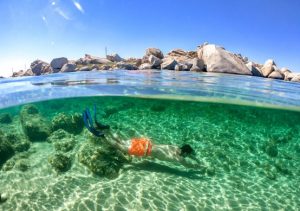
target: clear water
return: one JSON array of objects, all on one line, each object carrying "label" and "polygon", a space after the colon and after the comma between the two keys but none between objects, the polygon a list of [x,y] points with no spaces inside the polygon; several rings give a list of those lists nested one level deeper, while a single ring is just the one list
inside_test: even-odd
[{"label": "clear water", "polygon": [[[15,144],[29,142],[31,147],[23,152],[18,152],[4,163],[0,172],[0,192],[8,194],[8,200],[0,204],[0,210],[225,210],[229,209],[242,210],[297,210],[300,206],[300,177],[300,138],[299,88],[297,84],[247,77],[166,72],[162,73],[141,72],[137,73],[121,71],[114,73],[85,73],[62,75],[54,75],[38,78],[19,79],[15,81],[4,81],[1,85],[1,116],[10,115],[12,122],[2,120],[1,127],[2,135]],[[70,124],[86,107],[92,107],[97,104],[98,117],[123,139],[135,137],[149,137],[157,144],[181,145],[186,142],[195,148],[197,158],[201,161],[202,167],[195,169],[188,169],[178,164],[149,159],[132,159],[127,162],[119,161],[114,151],[101,151],[105,144],[105,140],[94,138],[86,129],[80,130],[80,121]],[[40,126],[48,126],[49,137],[29,137],[24,134],[24,120]],[[66,170],[58,171],[51,163],[56,153],[69,157],[71,161]],[[28,104],[34,106],[39,113],[26,117],[23,110],[28,109]],[[104,173],[96,170],[104,166],[111,171]],[[62,128],[68,132],[58,133],[59,128]],[[105,159],[100,153],[107,153]]]}]

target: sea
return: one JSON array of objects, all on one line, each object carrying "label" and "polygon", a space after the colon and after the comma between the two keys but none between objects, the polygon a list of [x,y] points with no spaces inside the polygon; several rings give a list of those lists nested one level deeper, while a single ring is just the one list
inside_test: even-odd
[{"label": "sea", "polygon": [[[257,77],[211,73],[203,73],[164,71],[134,71],[117,70],[113,71],[62,73],[41,76],[0,79],[0,211],[51,210],[188,210],[300,210],[300,83],[288,82]],[[155,145],[165,144],[180,147],[188,143],[193,149],[199,164],[196,168],[188,168],[177,162],[164,161],[150,157],[135,157],[122,153],[110,145],[106,133],[113,133],[121,142],[134,138],[147,137]],[[101,130],[105,136],[99,137],[92,134],[84,124],[83,113],[88,110],[91,114],[91,118],[110,128]]]}]

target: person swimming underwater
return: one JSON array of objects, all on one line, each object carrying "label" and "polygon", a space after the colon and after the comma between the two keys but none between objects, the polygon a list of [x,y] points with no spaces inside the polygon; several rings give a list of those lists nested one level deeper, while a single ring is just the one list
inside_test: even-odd
[{"label": "person swimming underwater", "polygon": [[195,157],[195,153],[193,148],[189,144],[185,144],[181,147],[173,145],[155,144],[150,139],[145,137],[137,138],[133,138],[129,140],[122,140],[115,134],[109,131],[104,134],[103,130],[107,130],[110,128],[108,125],[104,125],[97,121],[96,114],[96,107],[94,106],[94,122],[89,109],[88,108],[83,112],[83,116],[84,124],[91,133],[97,137],[105,137],[108,144],[116,148],[125,154],[131,155],[131,156],[155,158],[164,161],[173,162],[177,162],[186,167],[191,168],[196,168],[201,166],[199,160]]}]

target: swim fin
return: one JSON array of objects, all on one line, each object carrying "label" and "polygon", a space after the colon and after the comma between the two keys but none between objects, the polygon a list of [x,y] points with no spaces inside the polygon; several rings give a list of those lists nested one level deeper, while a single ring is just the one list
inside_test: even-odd
[{"label": "swim fin", "polygon": [[[89,109],[87,107],[83,112],[83,114],[82,114],[85,127],[93,134],[98,137],[104,137],[104,133],[100,130],[98,129],[104,129],[109,128],[109,126],[103,125],[100,123],[96,121],[96,124],[97,130],[94,126],[92,117]],[[96,117],[96,112],[95,115]],[[101,127],[98,127],[99,126]]]}]

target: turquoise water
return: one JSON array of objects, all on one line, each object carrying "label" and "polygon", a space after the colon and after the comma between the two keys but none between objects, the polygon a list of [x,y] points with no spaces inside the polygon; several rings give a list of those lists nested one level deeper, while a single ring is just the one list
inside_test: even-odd
[{"label": "turquoise water", "polygon": [[[107,82],[99,84],[100,77],[86,83],[73,78],[66,87],[66,79],[53,85],[53,78],[43,78],[38,85],[29,80],[7,83],[3,86],[11,86],[15,83],[27,84],[27,93],[35,93],[35,98],[46,100],[39,102],[32,102],[31,94],[26,95],[23,91],[5,89],[3,97],[18,96],[1,103],[11,106],[0,110],[1,142],[11,145],[12,153],[5,157],[1,153],[0,192],[8,195],[8,199],[0,205],[1,210],[232,210],[276,210],[280,209],[297,210],[300,204],[299,176],[300,170],[300,114],[298,110],[299,98],[297,85],[258,80],[251,84],[251,78],[242,82],[238,77],[230,76],[228,80],[236,81],[236,90],[228,84],[211,83],[207,81],[226,81],[226,76],[211,78],[207,76],[187,75],[171,75],[179,80],[176,84],[170,84],[167,75],[147,76],[143,73],[137,74],[122,72],[122,76],[132,74],[132,81],[136,77],[141,79],[133,82],[109,74],[111,86]],[[115,150],[108,147],[104,139],[96,139],[83,127],[80,115],[85,108],[97,105],[97,116],[102,122],[111,126],[111,130],[124,140],[134,137],[150,137],[155,144],[168,144],[180,146],[185,143],[192,145],[202,166],[195,169],[187,169],[179,164],[150,159],[124,158]],[[188,86],[194,76],[194,81],[202,81],[202,90]],[[127,95],[117,96],[100,96],[109,92],[114,89],[115,95],[120,95],[126,91]],[[82,95],[86,97],[55,99],[63,96]],[[9,147],[0,147],[0,152],[8,152]],[[71,75],[70,77],[83,77],[83,75]],[[256,91],[248,88],[255,85]]]}]

